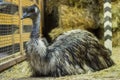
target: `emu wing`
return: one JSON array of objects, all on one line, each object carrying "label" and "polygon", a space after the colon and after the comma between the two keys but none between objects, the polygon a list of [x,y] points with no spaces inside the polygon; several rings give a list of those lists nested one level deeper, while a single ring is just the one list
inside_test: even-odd
[{"label": "emu wing", "polygon": [[71,74],[84,73],[88,71],[96,71],[107,68],[113,65],[114,63],[110,57],[110,53],[108,49],[107,49],[102,45],[99,42],[96,38],[95,36],[90,33],[86,31],[80,30],[74,30],[63,34],[57,38],[51,46],[49,46],[47,51],[48,53],[48,57],[55,56],[56,63],[57,69],[56,67],[58,73],[65,75],[66,74]]}]

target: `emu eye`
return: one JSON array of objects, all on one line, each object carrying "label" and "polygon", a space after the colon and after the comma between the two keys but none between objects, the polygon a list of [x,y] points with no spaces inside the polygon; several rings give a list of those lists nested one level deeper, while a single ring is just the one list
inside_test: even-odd
[{"label": "emu eye", "polygon": [[35,11],[35,9],[32,9],[28,12],[34,13]]}]

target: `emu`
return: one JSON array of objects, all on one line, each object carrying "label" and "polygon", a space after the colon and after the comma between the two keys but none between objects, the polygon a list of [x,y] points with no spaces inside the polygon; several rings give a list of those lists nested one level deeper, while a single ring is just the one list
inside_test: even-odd
[{"label": "emu", "polygon": [[105,48],[102,44],[100,44],[96,37],[91,33],[87,31],[78,29],[76,30],[72,30],[62,34],[57,38],[56,38],[52,44],[46,44],[46,41],[39,37],[40,29],[40,12],[39,8],[35,5],[33,5],[28,7],[27,7],[23,13],[23,15],[22,19],[27,18],[33,19],[32,20],[33,24],[32,31],[30,36],[30,40],[26,43],[26,52],[27,58],[33,72],[33,76],[37,76],[38,77],[43,76],[60,77],[58,76],[72,75],[86,73],[89,71],[93,72],[94,71],[98,71],[109,67],[113,65],[114,63],[112,59],[110,57],[111,55],[109,50]]}]

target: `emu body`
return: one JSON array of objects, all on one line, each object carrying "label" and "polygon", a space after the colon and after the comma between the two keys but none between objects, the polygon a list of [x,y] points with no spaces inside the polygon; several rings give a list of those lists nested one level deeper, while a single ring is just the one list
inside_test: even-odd
[{"label": "emu body", "polygon": [[42,38],[39,37],[39,30],[38,30],[40,26],[40,14],[39,10],[37,6],[33,5],[33,6],[28,7],[23,18],[31,18],[33,22],[33,28],[31,34],[30,40],[27,42],[26,47],[26,52],[28,60],[33,71],[33,75],[36,76],[55,76],[53,77],[60,76],[76,74],[86,73],[89,71],[98,71],[109,67],[113,65],[114,63],[110,57],[110,51],[100,44],[96,37],[92,34],[91,33],[84,30],[72,30],[65,33],[64,33],[57,38],[55,40],[51,45],[46,45]]}]

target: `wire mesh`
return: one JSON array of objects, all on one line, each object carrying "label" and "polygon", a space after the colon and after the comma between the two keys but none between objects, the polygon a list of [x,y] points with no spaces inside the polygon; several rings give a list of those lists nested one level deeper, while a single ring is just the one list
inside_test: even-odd
[{"label": "wire mesh", "polygon": [[19,62],[24,60],[26,58],[25,55],[24,49],[25,47],[26,42],[29,40],[30,33],[32,29],[32,21],[29,19],[25,19],[21,21],[22,13],[23,13],[22,11],[28,6],[32,6],[30,5],[36,4],[41,10],[40,6],[41,8],[41,1],[43,0],[0,0],[0,3],[1,5],[1,2],[7,2],[12,4],[8,4],[3,6],[0,5],[0,67],[0,71],[4,70],[4,69],[8,68],[13,65]]},{"label": "wire mesh", "polygon": [[[25,47],[25,43],[29,40],[29,36],[32,29],[32,21],[29,19],[24,19],[22,22],[22,24],[20,22],[20,16],[22,13],[23,12],[19,12],[20,7],[23,7],[20,9],[24,9],[22,11],[28,6],[35,4],[37,4],[38,7],[40,7],[40,0],[20,0],[22,1],[16,0],[3,0],[0,2],[9,2],[13,4],[9,4],[1,7],[0,5],[0,59],[7,56],[14,54],[18,52],[21,52],[21,43],[23,43],[23,50]],[[22,25],[22,29],[21,26],[21,24]],[[19,4],[21,3],[22,5]],[[21,39],[22,37],[22,41]]]},{"label": "wire mesh", "polygon": [[15,40],[14,36],[15,34],[19,34],[19,30],[18,23],[14,23],[17,21],[13,20],[16,18],[14,17],[19,15],[17,14],[18,12],[18,6],[17,6],[13,4],[14,5],[7,5],[1,8],[0,9],[0,58],[2,58],[6,56],[8,56],[15,53],[20,51],[20,47],[19,43],[16,43]]}]

